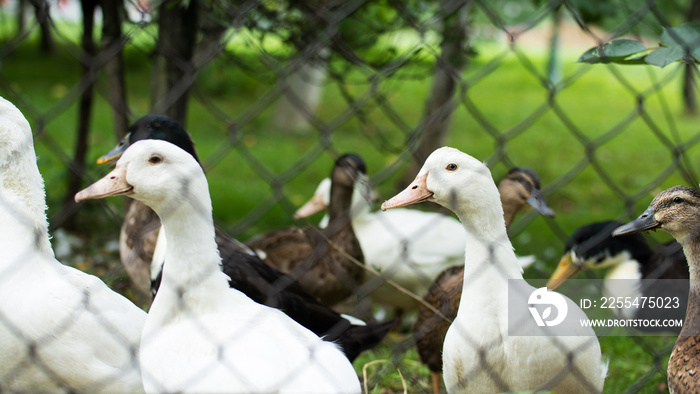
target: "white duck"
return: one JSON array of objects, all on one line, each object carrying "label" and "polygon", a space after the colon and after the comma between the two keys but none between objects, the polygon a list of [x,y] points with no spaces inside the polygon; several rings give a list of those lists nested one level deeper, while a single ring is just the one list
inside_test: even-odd
[{"label": "white duck", "polygon": [[[384,212],[372,212],[372,202],[379,198],[372,188],[365,174],[357,179],[353,193],[350,214],[353,228],[362,248],[366,265],[381,273],[383,278],[390,280],[417,296],[423,296],[438,276],[451,267],[463,264],[465,243],[464,229],[461,223],[453,217],[441,213],[408,209],[396,209]],[[506,221],[510,222],[527,203],[545,216],[554,216],[553,211],[547,205],[539,190],[539,177],[532,170],[516,166],[499,185],[503,207],[507,208]],[[399,312],[416,308],[417,303],[415,299],[370,273],[366,273],[365,280],[376,280],[369,295],[376,303],[396,308]],[[312,198],[294,214],[295,219],[307,217],[327,208],[330,200],[330,178],[325,178],[318,186]],[[535,260],[533,256],[518,257],[519,265],[526,267]],[[326,214],[318,225],[323,228],[327,225],[328,219]]]},{"label": "white duck", "polygon": [[142,140],[127,149],[112,172],[76,196],[76,200],[126,194],[150,206],[161,218],[167,238],[166,255],[161,284],[148,315],[142,338],[140,355],[144,385],[147,392],[360,392],[360,384],[352,365],[335,344],[326,342],[279,311],[254,302],[238,290],[229,287],[228,278],[221,270],[221,260],[216,245],[211,203],[206,179],[201,168],[190,154],[170,143],[157,140]]},{"label": "white duck", "polygon": [[147,314],[125,298],[109,289],[100,279],[64,265],[55,259],[49,239],[44,184],[37,166],[30,125],[19,110],[7,100],[0,98],[0,213],[0,355],[0,387],[3,391],[36,392],[58,391],[73,392],[143,392],[137,357],[141,331]]},{"label": "white duck", "polygon": [[[357,180],[352,199],[351,214],[352,226],[359,241],[365,258],[365,264],[381,273],[383,277],[391,280],[410,292],[419,296],[423,295],[436,276],[446,268],[463,262],[464,254],[464,230],[460,223],[452,217],[433,212],[404,209],[380,213],[371,211],[374,195],[366,176]],[[415,299],[405,294],[371,274],[367,273],[364,280],[378,280],[369,295],[377,303],[403,310],[415,309],[417,303]],[[327,177],[319,185],[312,199],[294,213],[296,219],[306,217],[327,208],[330,197],[330,181]],[[328,220],[326,215],[318,225],[324,229]],[[409,242],[418,238],[421,242]],[[407,261],[403,256],[411,256]]]},{"label": "white duck", "polygon": [[[536,290],[523,281],[522,272],[506,232],[503,212],[497,188],[487,167],[476,159],[453,148],[445,147],[437,150],[430,155],[413,183],[408,188],[383,204],[382,210],[425,201],[433,201],[453,211],[463,224],[466,235],[465,269],[461,303],[456,318],[447,332],[443,348],[444,381],[448,392],[493,392],[535,390],[542,389],[565,393],[602,391],[607,366],[601,362],[600,346],[592,330],[578,326],[578,319],[586,319],[585,314],[569,299],[556,293],[550,293],[565,300],[568,310],[566,327],[567,336],[546,336],[553,327],[539,327],[531,322],[535,319],[527,315],[530,295],[541,295],[545,288]],[[509,299],[509,282],[512,278],[518,280],[522,296]],[[514,329],[525,329],[528,336],[510,335],[509,320],[521,323]],[[516,320],[522,316],[528,320]]]}]

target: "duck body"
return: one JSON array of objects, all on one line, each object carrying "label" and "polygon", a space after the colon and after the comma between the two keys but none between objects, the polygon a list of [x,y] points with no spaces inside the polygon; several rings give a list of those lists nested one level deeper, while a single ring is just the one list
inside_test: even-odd
[{"label": "duck body", "polygon": [[[242,292],[255,302],[278,309],[313,332],[325,341],[336,343],[351,362],[362,352],[379,344],[387,334],[394,323],[394,319],[381,323],[357,324],[322,303],[310,294],[295,280],[291,276],[284,274],[263,262],[257,255],[239,251],[234,249],[226,251],[221,247],[220,239],[216,237],[222,259],[223,271],[229,279],[229,286]],[[161,278],[164,255],[154,272],[159,273],[153,281],[154,291],[159,289]],[[161,249],[165,249],[165,231],[160,231],[154,261]]]},{"label": "duck body", "polygon": [[[380,305],[392,307],[401,311],[415,309],[417,305],[416,300],[387,283],[382,279],[388,279],[414,294],[422,295],[436,276],[446,268],[462,262],[464,246],[463,227],[455,218],[439,213],[400,208],[384,212],[372,212],[373,195],[365,176],[357,180],[353,193],[350,214],[353,229],[361,247],[366,265],[382,274],[381,279],[366,271],[362,280],[365,282],[375,280],[375,284],[369,294],[372,300]],[[330,178],[325,178],[318,186],[313,198],[295,213],[295,218],[307,217],[328,207],[330,199]],[[328,214],[318,224],[322,229],[328,225]]]},{"label": "duck body", "polygon": [[355,262],[364,263],[364,258],[362,249],[353,229],[350,213],[354,185],[359,173],[366,173],[364,161],[358,156],[353,154],[346,154],[337,159],[331,177],[331,188],[328,225],[324,228],[310,225],[303,228],[293,227],[273,231],[257,236],[246,243],[259,254],[266,263],[298,280],[301,285],[326,305],[333,305],[352,295],[355,289],[361,285],[365,270]]},{"label": "duck body", "polygon": [[271,231],[248,242],[248,246],[261,254],[264,262],[278,270],[287,274],[294,278],[306,289],[323,303],[327,305],[333,305],[348,297],[353,293],[352,289],[358,286],[362,282],[363,274],[362,268],[349,261],[330,246],[329,241],[337,245],[344,245],[343,250],[358,260],[363,261],[363,256],[361,248],[351,229],[346,229],[341,232],[330,233],[314,226],[294,227]]},{"label": "duck body", "polygon": [[98,278],[62,264],[55,259],[49,240],[43,180],[37,168],[30,126],[19,110],[7,100],[0,98],[0,168],[0,269],[2,276],[0,287],[0,350],[4,360],[0,365],[0,388],[5,391],[106,392],[126,391],[143,392],[136,355],[146,314],[127,299],[112,291]]},{"label": "duck body", "polygon": [[[21,290],[7,282],[0,286],[0,313],[4,318],[0,328],[0,351],[3,355],[3,362],[0,368],[1,384],[4,389],[11,391],[76,391],[99,392],[122,391],[143,392],[136,354],[145,317],[145,313],[133,305],[121,305],[129,300],[115,300],[115,294],[99,279],[69,267],[52,265],[50,260],[33,259],[21,262],[25,266],[19,269],[12,267],[12,282],[25,284]],[[36,345],[36,356],[30,353],[29,345]],[[101,310],[106,305],[109,309]]]},{"label": "duck body", "polygon": [[[144,370],[150,372],[151,380],[146,381],[146,390],[152,392],[299,392],[360,392],[359,383],[355,374],[338,372],[329,359],[349,365],[349,361],[335,345],[321,340],[313,333],[298,326],[290,330],[288,317],[278,310],[272,308],[260,314],[260,305],[239,293],[226,299],[236,303],[235,310],[223,309],[211,309],[206,312],[198,311],[196,321],[158,314],[144,329],[144,350],[141,354]],[[154,302],[156,313],[164,305],[157,305],[158,296]],[[320,364],[318,360],[324,360],[330,364],[327,368]],[[199,308],[206,306],[199,303],[190,307]],[[217,328],[227,326],[227,332],[222,332]]]},{"label": "duck body", "polygon": [[[477,160],[453,148],[440,148],[431,154],[413,183],[405,190],[382,205],[382,209],[425,201],[432,201],[444,206],[457,214],[465,229],[466,249],[462,298],[458,310],[457,315],[447,332],[443,348],[443,370],[445,386],[450,393],[519,391],[544,389],[559,392],[601,392],[606,369],[601,362],[600,346],[591,329],[571,327],[573,336],[559,337],[559,347],[544,331],[533,324],[528,336],[509,336],[508,311],[515,301],[508,299],[508,281],[514,279],[521,280],[526,293],[530,294],[536,290],[522,281],[522,271],[508,238],[498,190],[487,167]],[[566,300],[569,315],[585,319],[585,314],[568,298],[558,295]],[[523,296],[513,304],[520,313],[527,314],[528,298]],[[574,354],[571,366],[568,353]]]},{"label": "duck body", "polygon": [[[643,236],[636,234],[613,237],[611,232],[623,224],[616,221],[601,221],[582,226],[572,233],[566,243],[564,253],[557,268],[548,282],[548,288],[554,290],[579,271],[594,269],[606,269],[603,284],[603,296],[618,299],[641,299],[638,297],[668,297],[679,300],[680,308],[654,308],[630,305],[614,310],[617,315],[626,319],[680,320],[684,318],[688,296],[688,271],[681,267],[688,266],[680,246],[676,241],[658,245],[655,249],[650,248]],[[680,332],[681,327],[640,327],[639,330],[650,332]],[[672,282],[663,280],[677,280],[680,282]]]},{"label": "duck body", "polygon": [[207,183],[201,168],[189,154],[164,141],[139,141],[127,149],[114,171],[78,195],[75,199],[96,198],[124,193],[140,200],[159,213],[168,240],[160,287],[151,307],[143,332],[140,354],[144,388],[149,392],[360,392],[360,385],[351,363],[336,345],[323,340],[278,310],[256,303],[241,292],[229,287],[228,278],[221,270],[221,259],[216,244]]},{"label": "duck body", "polygon": [[[361,353],[379,344],[388,332],[392,322],[372,323],[364,325],[354,324],[310,294],[296,279],[264,263],[250,248],[224,232],[219,227],[215,227],[216,243],[222,259],[222,269],[229,278],[229,286],[238,289],[256,302],[279,309],[327,341],[339,344],[351,362]],[[140,201],[132,200],[120,232],[120,255],[123,263],[137,287],[155,295],[160,285],[162,270],[167,243],[160,219],[152,209]],[[163,115],[149,114],[135,121],[122,141],[111,151],[101,157],[98,163],[113,162],[133,143],[147,139],[164,140],[176,145],[189,153],[198,161],[194,143],[188,132],[173,119]]]},{"label": "duck body", "polygon": [[683,186],[676,186],[660,192],[652,201],[648,208],[636,219],[614,230],[612,236],[621,236],[638,232],[660,229],[672,235],[681,246],[688,263],[690,284],[686,314],[684,324],[677,339],[668,362],[667,375],[669,393],[683,393],[696,392],[700,390],[700,376],[697,372],[700,368],[700,287],[698,283],[700,276],[700,191]]}]

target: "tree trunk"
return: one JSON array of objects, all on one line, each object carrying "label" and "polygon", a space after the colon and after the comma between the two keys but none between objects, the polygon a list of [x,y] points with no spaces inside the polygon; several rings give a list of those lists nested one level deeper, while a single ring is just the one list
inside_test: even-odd
[{"label": "tree trunk", "polygon": [[411,183],[422,166],[426,158],[436,149],[444,145],[452,114],[459,104],[459,97],[455,98],[455,93],[458,83],[461,79],[461,73],[467,63],[468,47],[468,23],[471,7],[471,1],[466,1],[456,9],[445,9],[453,4],[448,0],[441,0],[442,10],[445,16],[443,28],[441,48],[441,57],[437,59],[432,89],[426,105],[425,116],[423,121],[418,130],[419,136],[416,143],[409,145],[409,149],[413,149],[413,161],[400,181],[399,190],[401,190]]},{"label": "tree trunk", "polygon": [[20,36],[25,32],[26,26],[26,19],[25,21],[26,16],[27,0],[17,0],[17,35]]},{"label": "tree trunk", "polygon": [[165,0],[159,7],[158,23],[159,31],[153,73],[152,100],[151,107],[153,112],[167,115],[185,125],[188,95],[189,89],[194,81],[195,70],[192,63],[197,31],[198,0],[191,0],[185,7],[180,0]]},{"label": "tree trunk", "polygon": [[124,67],[123,64],[123,42],[121,25],[123,20],[124,14],[123,1],[109,0],[100,0],[103,13],[103,22],[101,46],[102,50],[109,58],[105,65],[105,71],[109,88],[108,94],[108,98],[113,112],[115,133],[117,142],[124,137],[129,126]]},{"label": "tree trunk", "polygon": [[550,82],[554,85],[560,82],[562,78],[562,65],[559,56],[559,34],[561,27],[562,17],[561,6],[559,6],[554,9],[552,14],[553,20],[552,35],[550,39],[550,50],[547,68],[547,76]]},{"label": "tree trunk", "polygon": [[96,46],[93,40],[94,20],[94,15],[98,0],[81,0],[81,6],[83,14],[83,26],[82,43],[83,55],[86,59],[81,62],[83,69],[81,84],[85,86],[79,102],[79,120],[74,156],[69,166],[69,174],[67,191],[63,201],[61,212],[56,217],[55,227],[63,227],[67,229],[75,228],[74,215],[77,210],[77,205],[74,201],[74,195],[81,189],[85,166],[85,160],[88,150],[88,138],[92,109],[94,84],[97,78],[98,68],[95,64]]},{"label": "tree trunk", "polygon": [[47,54],[53,53],[55,47],[52,34],[51,35],[50,10],[47,0],[29,0],[30,4],[35,8],[35,15],[40,28],[41,37],[40,46],[42,53]]}]

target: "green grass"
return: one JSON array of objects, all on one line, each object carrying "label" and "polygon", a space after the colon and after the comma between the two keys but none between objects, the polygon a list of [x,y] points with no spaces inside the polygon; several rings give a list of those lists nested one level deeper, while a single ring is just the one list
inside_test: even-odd
[{"label": "green grass", "polygon": [[[644,108],[650,123],[638,117],[622,127],[621,133],[600,146],[592,157],[613,181],[612,189],[590,165],[556,190],[547,188],[572,170],[586,154],[586,142],[593,143],[637,111],[637,96],[676,71],[674,64],[662,70],[641,67],[589,66],[575,63],[577,52],[565,53],[562,60],[564,76],[579,75],[554,96],[554,103],[581,134],[578,138],[550,106],[526,130],[510,135],[547,100],[548,92],[537,77],[528,72],[516,55],[506,54],[493,72],[482,78],[476,78],[480,69],[506,49],[495,44],[483,43],[463,76],[469,89],[453,118],[447,143],[488,162],[497,181],[505,174],[511,164],[533,167],[540,175],[550,204],[558,214],[554,222],[529,213],[518,218],[512,240],[519,255],[535,254],[539,261],[525,273],[527,278],[547,278],[557,261],[564,244],[557,227],[568,233],[584,223],[612,218],[627,219],[626,206],[614,189],[630,194],[638,193],[672,161],[671,153],[651,130],[657,126],[670,141],[686,141],[697,133],[697,119],[681,113],[679,73],[657,94],[644,98]],[[187,125],[207,166],[216,220],[243,240],[263,231],[293,224],[290,211],[308,199],[319,181],[329,174],[334,153],[359,151],[366,160],[371,175],[398,164],[377,187],[384,199],[393,196],[405,163],[398,162],[407,136],[375,99],[363,108],[364,123],[356,117],[339,124],[333,133],[328,152],[309,159],[308,166],[294,167],[304,153],[320,146],[319,132],[281,132],[274,126],[272,106],[264,109],[245,123],[238,123],[239,136],[224,156],[214,161],[213,154],[227,149],[227,126],[203,104],[191,99]],[[0,78],[9,91],[0,91],[3,96],[12,96],[35,128],[40,169],[45,178],[50,215],[57,213],[65,191],[65,156],[72,152],[78,110],[74,100],[68,100],[81,76],[70,45],[63,42],[55,56],[40,55],[34,39],[1,60]],[[605,392],[623,392],[645,377],[649,378],[639,390],[651,393],[663,388],[670,338],[644,337],[643,342],[627,337],[601,337],[602,353],[612,361]],[[430,374],[420,363],[408,336],[392,334],[380,347],[364,354],[355,364],[361,376],[365,367],[370,392],[400,392],[405,381],[411,393],[430,390]],[[266,70],[241,71],[222,57],[200,73],[198,86],[218,109],[235,121],[248,115],[274,84]],[[426,56],[412,66],[423,78],[396,78],[380,80],[376,87],[383,99],[411,130],[423,120],[423,107],[430,90],[430,77],[423,72],[432,62]],[[136,47],[127,49],[126,60],[129,103],[134,111],[132,119],[149,112],[149,35],[136,38]],[[104,79],[99,79],[90,140],[88,176],[94,180],[108,171],[91,163],[115,144]],[[103,243],[117,237],[122,204],[117,198],[102,204],[84,204],[79,215],[87,242]],[[317,116],[332,125],[348,106],[336,81],[327,80]],[[256,211],[272,195],[269,183],[261,174],[283,178],[285,203]],[[687,184],[677,171],[639,199],[632,214],[641,213],[656,192],[676,184]],[[347,90],[360,97],[373,87],[364,74],[356,71],[347,74]],[[125,278],[112,254],[116,268],[84,267],[115,276],[112,283],[127,293]],[[495,161],[496,139],[488,132],[489,127],[510,137],[504,145],[507,161]],[[538,70],[545,70],[546,56],[536,51],[524,53]],[[699,153],[697,145],[687,152],[692,166]],[[614,72],[624,75],[632,90],[621,85]],[[39,130],[37,120],[43,116],[47,122],[45,130]],[[251,56],[252,47],[240,49],[240,56]],[[670,120],[662,112],[663,105],[670,107]],[[105,204],[118,215],[105,214]],[[486,128],[478,118],[488,119]]]}]

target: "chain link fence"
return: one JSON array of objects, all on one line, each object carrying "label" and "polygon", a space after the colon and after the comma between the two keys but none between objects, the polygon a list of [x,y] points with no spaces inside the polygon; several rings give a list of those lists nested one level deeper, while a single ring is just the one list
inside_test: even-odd
[{"label": "chain link fence", "polygon": [[[0,93],[21,110],[32,126],[39,168],[45,180],[49,221],[59,259],[94,274],[145,308],[151,299],[120,264],[116,237],[127,213],[128,203],[115,199],[79,205],[73,201],[74,194],[109,171],[93,163],[126,135],[129,125],[148,113],[166,114],[182,124],[192,136],[209,182],[215,221],[221,231],[244,242],[269,230],[320,221],[320,215],[296,222],[292,214],[308,200],[342,154],[355,151],[366,161],[369,182],[384,201],[412,182],[429,153],[443,145],[451,145],[487,163],[498,183],[513,166],[530,167],[540,176],[542,194],[557,217],[544,217],[533,209],[518,215],[508,232],[518,255],[533,255],[535,261],[525,270],[525,278],[549,278],[569,236],[577,227],[594,221],[635,218],[659,191],[677,184],[697,187],[696,164],[700,139],[697,127],[696,68],[694,62],[676,61],[662,68],[649,65],[591,64],[576,62],[585,51],[618,38],[630,38],[655,48],[664,28],[695,21],[699,14],[698,1],[434,1],[246,1],[242,2],[43,0],[10,0],[0,3]],[[416,307],[404,307],[403,328],[355,363],[369,392],[431,392],[430,373],[416,353],[411,327]],[[600,338],[603,355],[612,358],[605,391],[665,391],[665,368],[673,337]],[[353,298],[336,308],[369,321],[391,317],[394,310],[373,302],[373,294],[392,282],[406,252],[401,249],[392,263],[380,268],[366,263],[370,280],[355,283]],[[415,273],[416,286],[388,296],[419,299],[438,274]],[[420,238],[421,231],[411,235],[384,224],[408,245]],[[669,239],[662,236],[649,240],[655,244]],[[376,199],[369,202],[372,212],[379,207]],[[499,380],[499,389],[509,390],[507,382]],[[435,211],[437,205],[419,207]]]}]

